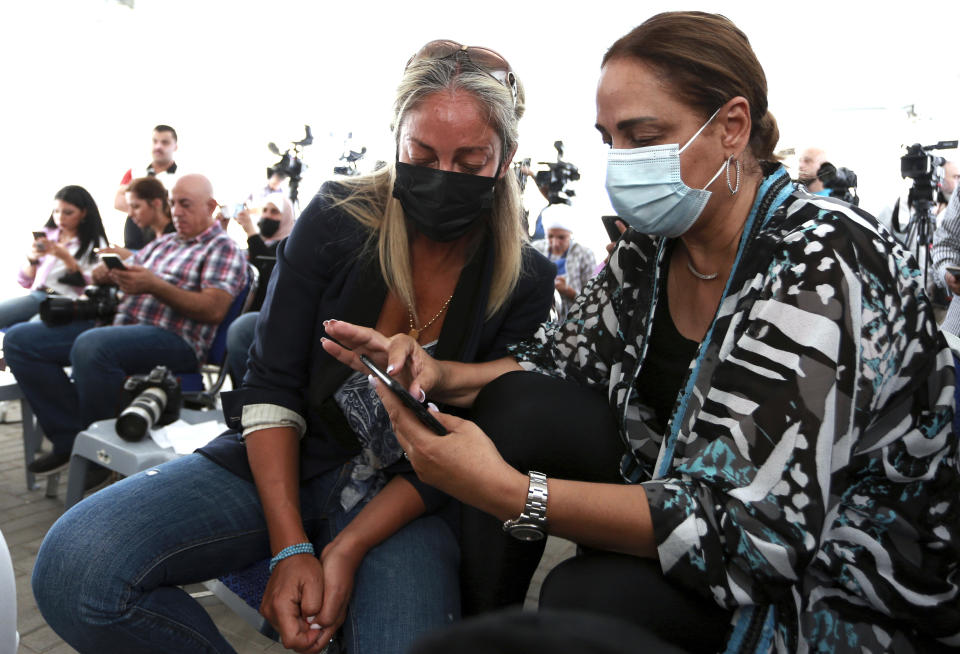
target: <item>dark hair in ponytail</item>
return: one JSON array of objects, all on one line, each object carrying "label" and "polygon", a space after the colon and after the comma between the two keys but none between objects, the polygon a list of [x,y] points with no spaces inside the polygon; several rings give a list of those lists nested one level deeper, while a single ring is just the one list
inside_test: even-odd
[{"label": "dark hair in ponytail", "polygon": [[742,96],[749,102],[752,121],[749,148],[757,160],[777,160],[774,150],[779,139],[778,126],[767,105],[767,84],[765,74],[745,34],[723,15],[700,12],[669,12],[655,15],[616,41],[604,55],[603,64],[615,58],[636,58],[650,64],[683,102],[702,111],[705,118],[732,98]]}]

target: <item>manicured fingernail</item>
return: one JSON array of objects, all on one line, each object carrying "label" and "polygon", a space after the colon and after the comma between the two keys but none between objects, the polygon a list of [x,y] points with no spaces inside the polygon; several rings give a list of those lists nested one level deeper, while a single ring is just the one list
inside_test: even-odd
[{"label": "manicured fingernail", "polygon": [[372,374],[368,374],[367,378],[368,380],[368,384],[373,388],[375,388],[377,384],[377,380]]},{"label": "manicured fingernail", "polygon": [[326,326],[332,321],[329,319],[325,320],[323,322],[324,327],[325,326]]},{"label": "manicured fingernail", "polygon": [[427,405],[428,409],[435,412],[439,412],[438,408],[434,403],[430,402]]},{"label": "manicured fingernail", "polygon": [[393,364],[389,364],[386,369],[386,373],[388,374],[392,373],[395,368]]},{"label": "manicured fingernail", "polygon": [[425,400],[426,402],[426,397],[425,393],[421,387],[419,390],[420,401],[422,404]]},{"label": "manicured fingernail", "polygon": [[317,624],[311,624],[310,629],[313,630],[320,630],[324,628],[321,625]]},{"label": "manicured fingernail", "polygon": [[315,621],[316,617],[314,616],[309,616],[306,618],[306,622],[311,623],[311,624]]}]

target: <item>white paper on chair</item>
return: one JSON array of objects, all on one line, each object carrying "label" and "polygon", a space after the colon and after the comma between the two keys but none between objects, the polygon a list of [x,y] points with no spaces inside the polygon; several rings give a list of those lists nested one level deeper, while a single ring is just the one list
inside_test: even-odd
[{"label": "white paper on chair", "polygon": [[226,424],[216,421],[212,421],[195,424],[188,423],[181,419],[160,428],[150,430],[150,436],[157,445],[164,448],[173,448],[177,454],[188,454],[210,442],[226,429]]}]

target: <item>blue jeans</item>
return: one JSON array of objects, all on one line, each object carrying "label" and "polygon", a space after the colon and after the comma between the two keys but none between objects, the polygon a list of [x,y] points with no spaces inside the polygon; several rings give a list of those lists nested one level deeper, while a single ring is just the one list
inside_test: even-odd
[{"label": "blue jeans", "polygon": [[247,369],[249,350],[255,337],[255,328],[259,312],[248,312],[235,319],[228,329],[226,351],[228,368],[234,389],[239,388]]},{"label": "blue jeans", "polygon": [[25,295],[0,301],[0,328],[5,328],[18,323],[28,321],[38,316],[40,304],[49,296],[46,292],[40,290],[31,291]]},{"label": "blue jeans", "polygon": [[[67,325],[51,327],[39,322],[20,323],[7,331],[4,340],[4,357],[56,453],[69,454],[76,435],[94,421],[116,416],[123,381],[128,375],[147,373],[157,365],[165,365],[174,372],[196,372],[198,363],[192,348],[176,334],[154,326],[138,325],[95,327],[92,321],[76,321]],[[72,382],[62,368],[72,366]]]},{"label": "blue jeans", "polygon": [[[53,526],[43,541],[33,572],[33,590],[44,618],[65,641],[81,652],[234,652],[203,608],[178,586],[198,582],[239,570],[270,556],[269,540],[261,505],[255,486],[196,453],[132,476],[97,492],[67,511]],[[448,624],[459,617],[458,549],[453,531],[436,515],[416,519],[366,555],[358,571],[343,634],[350,654],[406,652],[412,641],[425,632]],[[352,463],[307,482],[301,489],[300,500],[304,526],[318,553],[361,509],[346,514],[339,505],[340,491],[348,479]]]}]

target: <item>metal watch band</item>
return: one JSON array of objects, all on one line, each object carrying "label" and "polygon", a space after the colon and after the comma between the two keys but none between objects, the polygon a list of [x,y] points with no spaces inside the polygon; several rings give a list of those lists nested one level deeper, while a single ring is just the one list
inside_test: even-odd
[{"label": "metal watch band", "polygon": [[548,494],[547,476],[542,473],[535,471],[530,471],[527,499],[522,513],[518,518],[506,521],[503,525],[503,529],[519,539],[528,541],[542,539],[546,534],[547,521],[546,517]]}]

